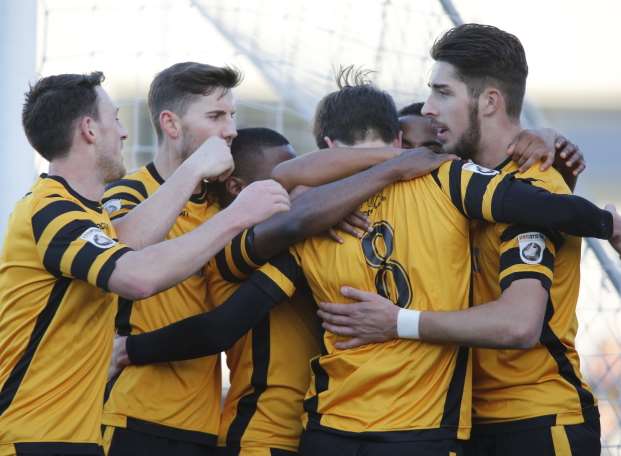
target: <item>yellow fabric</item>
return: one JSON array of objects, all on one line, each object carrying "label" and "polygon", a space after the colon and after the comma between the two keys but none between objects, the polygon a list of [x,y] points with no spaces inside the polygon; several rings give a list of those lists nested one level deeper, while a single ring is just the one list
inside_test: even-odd
[{"label": "yellow fabric", "polygon": [[[459,211],[467,207],[477,209],[491,220],[491,203],[496,189],[505,176],[497,173],[473,171],[471,166],[456,162],[444,164],[434,175],[396,184],[386,188],[363,204],[360,210],[370,218],[374,230],[361,241],[347,236],[342,246],[324,238],[310,239],[292,248],[292,253],[298,260],[316,301],[347,303],[339,288],[346,285],[370,291],[379,291],[403,307],[421,310],[449,311],[468,308],[470,261],[468,221]],[[458,364],[458,347],[403,340],[396,340],[343,351],[335,349],[336,336],[326,332],[323,339],[327,353],[313,361],[313,377],[307,396],[305,423],[310,428],[323,427],[348,432],[376,432],[438,430],[463,439],[470,435],[470,392],[471,370],[467,351]],[[277,284],[283,281],[263,267],[261,271]],[[461,386],[448,393],[452,381]]]},{"label": "yellow fabric", "polygon": [[[114,240],[116,236],[107,213],[96,203],[81,198],[60,178],[42,177],[36,181],[29,194],[19,201],[10,217],[0,260],[0,399],[3,409],[0,415],[0,447],[4,452],[7,444],[30,442],[100,443],[101,405],[112,344],[114,311],[113,296],[104,290],[117,258],[130,249]],[[15,374],[20,372],[24,375],[16,379]],[[11,399],[11,390],[16,392]]]},{"label": "yellow fabric", "polygon": [[571,446],[570,445],[564,426],[554,426],[550,428],[550,429],[554,447],[555,456],[572,456]]},{"label": "yellow fabric", "polygon": [[[510,421],[555,414],[566,424],[574,424],[583,422],[580,399],[576,388],[559,371],[559,363],[544,344],[540,343],[527,351],[478,349],[473,349],[473,415],[475,423]],[[472,226],[472,235],[476,266],[474,296],[475,304],[481,304],[497,299],[502,293],[500,281],[504,279],[509,283],[516,273],[527,274],[552,282],[548,312],[553,312],[549,321],[550,334],[561,342],[565,352],[557,355],[563,364],[566,372],[575,376],[585,397],[593,396],[581,376],[578,355],[575,349],[575,338],[578,325],[575,312],[580,280],[580,239],[565,235],[563,245],[558,251],[549,237],[544,232],[546,257],[538,264],[526,264],[519,255],[514,255],[512,261],[506,261],[512,249],[516,253],[519,249],[517,236],[502,242],[501,237],[508,229],[517,228],[502,224],[495,225],[475,222]],[[532,184],[560,194],[570,193],[560,174],[553,169],[541,173],[538,166],[534,166],[527,172],[515,176],[524,179],[532,179]],[[505,173],[517,172],[517,166],[510,161],[502,169]],[[503,266],[500,258],[506,258]],[[525,229],[530,232],[537,230],[529,228]]]},{"label": "yellow fabric", "polygon": [[[226,353],[231,385],[224,403],[219,434],[219,446],[241,447],[243,455],[254,456],[269,455],[269,448],[278,448],[291,451],[297,450],[302,429],[300,417],[303,412],[302,404],[309,380],[309,360],[319,353],[318,322],[316,318],[314,301],[299,293],[291,299],[278,304],[263,321],[234,344]],[[213,306],[221,305],[239,286],[224,279],[216,261],[212,260],[206,269],[208,284],[208,299]],[[280,285],[293,293],[291,281],[279,271],[269,265],[264,266],[275,274]],[[242,255],[245,260],[249,258],[242,246]],[[247,267],[255,267],[256,263],[248,262]],[[260,388],[261,392],[257,399],[254,395]]]},{"label": "yellow fabric", "polygon": [[[140,366],[127,366],[116,381],[105,404],[103,424],[121,426],[125,423],[131,428],[131,420],[121,419],[129,417],[181,430],[201,433],[212,440],[217,434],[220,420],[221,376],[219,356],[215,355],[193,360]],[[124,311],[120,307],[117,323],[131,327],[131,334],[138,334],[161,328],[177,321],[207,311],[205,299],[207,291],[207,282],[202,271],[198,272],[179,284],[152,297],[129,304],[121,302],[120,306],[130,306],[129,321],[120,321]],[[157,191],[162,181],[150,165],[140,169],[109,187],[104,196],[104,206],[110,210],[112,219],[129,211],[140,202]],[[166,238],[172,239],[191,231],[218,212],[218,206],[205,200],[193,198],[186,204]]]}]

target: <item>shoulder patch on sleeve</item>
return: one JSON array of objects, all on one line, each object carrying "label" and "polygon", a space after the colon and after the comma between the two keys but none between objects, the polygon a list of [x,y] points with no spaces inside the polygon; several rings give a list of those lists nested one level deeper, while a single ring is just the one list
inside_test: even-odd
[{"label": "shoulder patch on sleeve", "polygon": [[117,242],[112,239],[105,234],[102,230],[96,227],[91,227],[84,231],[79,238],[88,242],[101,249],[107,249],[113,247]]},{"label": "shoulder patch on sleeve", "polygon": [[111,214],[121,209],[122,205],[122,201],[119,199],[110,199],[103,204],[103,208],[109,213],[107,214]]},{"label": "shoulder patch on sleeve", "polygon": [[499,174],[499,171],[497,170],[486,168],[475,163],[471,162],[468,162],[464,164],[462,169],[475,173],[484,175],[491,176]]},{"label": "shoulder patch on sleeve", "polygon": [[519,247],[520,259],[527,264],[540,264],[542,261],[545,248],[545,239],[544,235],[538,232],[526,232],[528,233],[523,233],[517,236]]}]

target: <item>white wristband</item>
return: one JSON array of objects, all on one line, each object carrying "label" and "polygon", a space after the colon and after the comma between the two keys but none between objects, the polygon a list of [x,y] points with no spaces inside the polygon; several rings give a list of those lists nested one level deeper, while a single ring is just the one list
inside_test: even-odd
[{"label": "white wristband", "polygon": [[410,339],[419,339],[419,325],[421,312],[417,310],[404,309],[400,309],[398,313],[397,324],[397,334],[399,338]]}]

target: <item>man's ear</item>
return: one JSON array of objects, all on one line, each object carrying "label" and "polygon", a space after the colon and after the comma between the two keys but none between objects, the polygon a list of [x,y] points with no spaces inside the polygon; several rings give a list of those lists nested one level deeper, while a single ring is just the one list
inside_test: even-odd
[{"label": "man's ear", "polygon": [[479,112],[484,116],[491,116],[500,110],[504,109],[505,105],[504,98],[501,92],[497,88],[493,87],[487,87],[479,97]]},{"label": "man's ear", "polygon": [[174,112],[167,110],[162,110],[159,115],[159,124],[164,136],[168,137],[172,139],[178,139],[182,132],[181,122],[178,116]]},{"label": "man's ear", "polygon": [[89,144],[94,144],[96,141],[96,125],[94,119],[88,116],[83,116],[79,122],[78,127],[80,134],[85,141]]},{"label": "man's ear", "polygon": [[225,180],[224,185],[227,193],[234,198],[237,197],[246,186],[246,182],[242,178],[235,176],[230,176]]}]

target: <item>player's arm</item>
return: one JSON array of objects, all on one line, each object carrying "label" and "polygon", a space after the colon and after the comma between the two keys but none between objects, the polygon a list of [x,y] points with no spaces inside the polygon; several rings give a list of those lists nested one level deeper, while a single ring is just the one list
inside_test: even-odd
[{"label": "player's arm", "polygon": [[141,250],[129,252],[118,259],[109,281],[109,289],[115,293],[130,299],[142,299],[174,285],[199,270],[242,230],[269,217],[274,214],[289,209],[289,198],[284,189],[276,182],[270,180],[256,182],[245,188],[231,205],[192,231],[180,237],[149,246]]},{"label": "player's arm", "polygon": [[141,249],[146,246],[162,241],[171,228],[182,209],[190,198],[196,187],[200,185],[204,179],[215,179],[228,176],[234,167],[230,150],[225,141],[214,136],[203,143],[189,158],[185,160],[153,195],[143,200],[138,192],[127,191],[127,184],[131,185],[130,181],[122,180],[107,189],[103,202],[107,209],[112,208],[110,215],[120,241],[135,249]]},{"label": "player's arm", "polygon": [[451,158],[450,156],[434,154],[426,149],[406,150],[399,155],[362,172],[346,178],[308,190],[293,201],[291,211],[273,217],[254,228],[254,252],[257,257],[269,258],[297,242],[311,236],[319,234],[338,223],[355,210],[367,199],[388,185],[401,180],[408,180],[429,172]]},{"label": "player's arm", "polygon": [[145,364],[185,360],[215,354],[230,348],[236,341],[250,329],[260,322],[275,305],[293,295],[296,289],[304,280],[302,271],[291,253],[287,252],[276,257],[256,271],[223,303],[214,310],[185,319],[154,331],[118,339],[115,343],[115,357],[119,368],[126,364]]},{"label": "player's arm", "polygon": [[611,215],[608,211],[600,209],[586,199],[574,195],[556,194],[517,178],[510,174],[504,174],[494,170],[489,170],[469,162],[453,161],[442,166],[433,173],[435,180],[457,209],[468,218],[492,222],[513,223],[538,226],[553,231],[560,231],[572,235],[605,239],[611,239],[613,223]]}]

